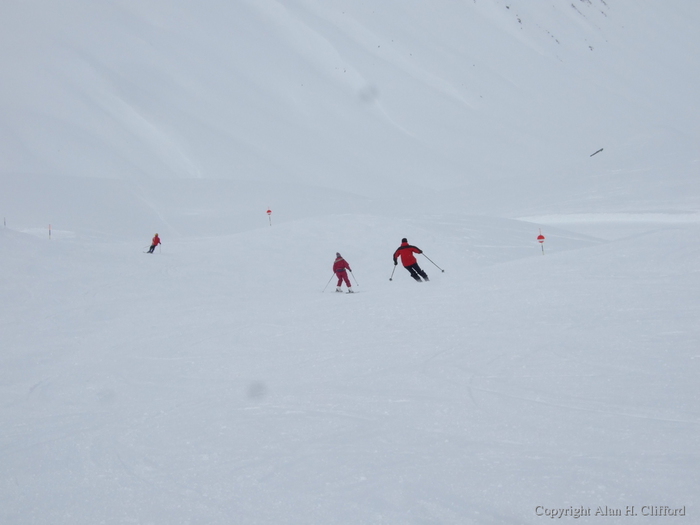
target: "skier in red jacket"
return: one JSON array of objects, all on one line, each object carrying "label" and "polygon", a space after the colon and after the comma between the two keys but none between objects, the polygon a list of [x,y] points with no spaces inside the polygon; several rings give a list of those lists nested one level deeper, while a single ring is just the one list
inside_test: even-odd
[{"label": "skier in red jacket", "polygon": [[158,233],[156,233],[152,240],[152,242],[148,252],[152,254],[157,246],[162,243],[158,235]]},{"label": "skier in red jacket", "polygon": [[403,266],[407,269],[413,278],[418,282],[421,282],[421,276],[424,281],[429,281],[428,275],[421,269],[416,260],[414,253],[422,254],[422,250],[414,246],[408,244],[407,238],[403,238],[401,242],[401,246],[396,250],[393,256],[394,265],[398,265],[397,258],[401,257]]},{"label": "skier in red jacket", "polygon": [[340,253],[336,253],[336,258],[333,265],[333,270],[338,278],[338,284],[337,282],[336,292],[342,292],[341,286],[344,281],[348,289],[348,293],[353,293],[350,281],[347,274],[347,271],[353,272],[352,271],[347,261],[343,259]]}]

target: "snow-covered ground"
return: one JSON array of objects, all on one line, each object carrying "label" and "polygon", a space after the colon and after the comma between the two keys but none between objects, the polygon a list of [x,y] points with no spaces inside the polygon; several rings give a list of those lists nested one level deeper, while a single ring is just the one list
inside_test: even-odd
[{"label": "snow-covered ground", "polygon": [[[616,509],[649,505],[685,506],[690,520],[696,511],[700,315],[697,225],[649,225],[649,231],[609,241],[548,227],[544,257],[534,239],[534,224],[481,218],[427,217],[412,223],[371,216],[332,216],[203,240],[168,241],[151,256],[132,244],[38,239],[3,229],[2,514],[2,523],[537,523],[536,507],[605,506]],[[421,260],[432,281],[418,286],[401,267],[390,283],[391,254],[404,232],[446,273]],[[350,261],[359,284],[355,296],[323,291],[336,249]]]},{"label": "snow-covered ground", "polygon": [[[0,524],[530,524],[563,520],[590,523],[696,523],[700,488],[700,246],[698,66],[700,8],[689,2],[471,0],[462,2],[267,0],[194,4],[164,0],[48,3],[33,0],[0,5],[0,211],[6,222],[0,233]],[[426,252],[418,260],[432,280],[418,285],[390,257],[404,236]],[[333,293],[331,266],[337,250],[352,264],[355,295]],[[156,230],[164,241],[153,255],[143,253]],[[683,516],[647,516],[667,509],[683,509]],[[544,254],[535,237],[545,234]]]}]

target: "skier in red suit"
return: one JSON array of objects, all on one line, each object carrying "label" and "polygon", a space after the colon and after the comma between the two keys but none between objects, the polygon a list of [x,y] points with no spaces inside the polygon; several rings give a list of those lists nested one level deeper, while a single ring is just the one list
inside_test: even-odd
[{"label": "skier in red suit", "polygon": [[333,270],[338,278],[338,284],[337,282],[336,292],[342,292],[341,286],[344,281],[348,289],[348,293],[353,293],[350,281],[347,274],[347,271],[352,271],[347,261],[343,259],[340,253],[336,253],[336,258],[333,265]]},{"label": "skier in red suit", "polygon": [[150,247],[148,253],[153,253],[155,249],[161,242],[160,237],[159,239],[158,233],[156,233],[153,239]]},{"label": "skier in red suit", "polygon": [[401,242],[401,246],[396,250],[393,256],[394,265],[398,265],[397,258],[401,257],[403,266],[407,269],[413,278],[418,282],[421,282],[421,276],[424,281],[429,281],[428,275],[421,269],[416,260],[414,253],[420,254],[424,252],[418,248],[408,244],[407,238],[403,238]]}]

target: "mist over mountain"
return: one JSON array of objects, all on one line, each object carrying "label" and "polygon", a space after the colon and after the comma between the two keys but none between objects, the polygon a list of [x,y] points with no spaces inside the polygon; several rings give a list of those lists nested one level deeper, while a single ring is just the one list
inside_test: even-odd
[{"label": "mist over mountain", "polygon": [[[136,2],[123,0],[98,4],[79,0],[56,3],[33,1],[7,3],[1,8],[0,167],[3,212],[23,227],[52,221],[77,230],[91,223],[98,232],[135,233],[142,220],[185,234],[243,230],[259,225],[262,211],[273,206],[279,219],[359,211],[399,213],[408,202],[425,210],[514,216],[587,211],[667,211],[696,209],[698,190],[698,67],[694,68],[699,10],[692,2],[676,1],[648,4],[618,0],[539,2],[492,0],[370,3],[338,1]],[[110,206],[93,208],[107,194]]]}]

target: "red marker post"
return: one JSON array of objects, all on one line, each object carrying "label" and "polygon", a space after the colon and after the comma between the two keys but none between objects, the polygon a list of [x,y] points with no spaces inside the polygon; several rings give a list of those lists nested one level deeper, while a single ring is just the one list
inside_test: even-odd
[{"label": "red marker post", "polygon": [[271,216],[272,212],[269,208],[266,213],[267,213],[269,219],[269,223],[271,227]]},{"label": "red marker post", "polygon": [[537,239],[541,246],[542,250],[542,254],[544,255],[544,244],[545,238],[542,234],[541,229],[539,229],[539,234],[537,238]]}]

